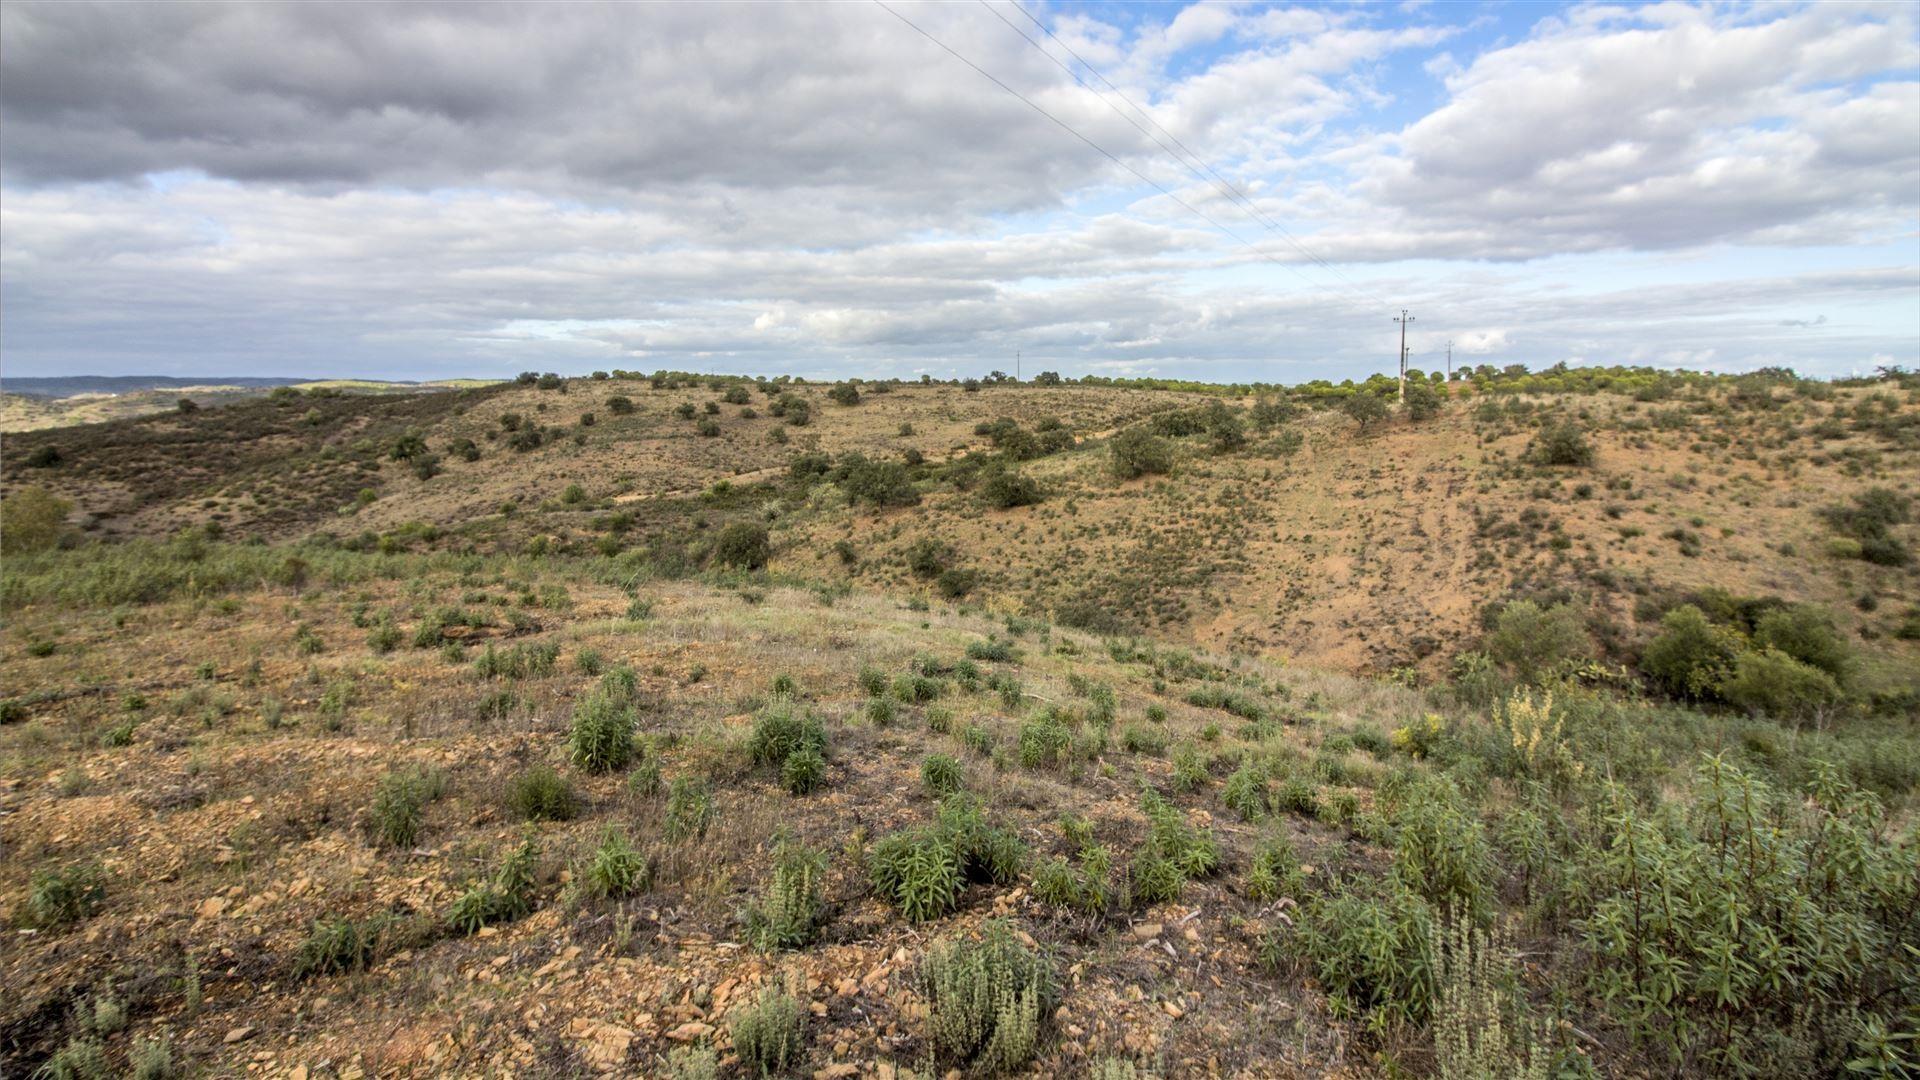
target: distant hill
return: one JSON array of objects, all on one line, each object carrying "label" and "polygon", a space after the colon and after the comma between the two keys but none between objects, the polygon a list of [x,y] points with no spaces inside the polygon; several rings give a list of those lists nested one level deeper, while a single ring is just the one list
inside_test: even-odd
[{"label": "distant hill", "polygon": [[10,393],[39,397],[61,398],[90,393],[118,393],[209,386],[266,389],[278,386],[306,383],[313,380],[298,378],[236,377],[223,376],[185,377],[151,375],[103,376],[84,376],[0,378],[0,389]]}]

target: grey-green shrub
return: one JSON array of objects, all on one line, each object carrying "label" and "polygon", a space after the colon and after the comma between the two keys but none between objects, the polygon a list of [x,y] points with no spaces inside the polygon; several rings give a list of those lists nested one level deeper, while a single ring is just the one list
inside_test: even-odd
[{"label": "grey-green shrub", "polygon": [[922,991],[928,1003],[928,1029],[933,1046],[943,1058],[966,1064],[982,1075],[1013,1071],[1030,1060],[1037,1050],[1045,1021],[1051,1015],[1057,995],[1052,967],[1047,959],[1024,946],[1006,923],[996,920],[985,925],[978,942],[956,937],[939,942],[930,949],[921,969]]},{"label": "grey-green shrub", "polygon": [[805,1008],[794,996],[776,987],[768,986],[752,1002],[736,1010],[730,1020],[729,1029],[735,1051],[744,1067],[764,1078],[784,1073],[798,1063],[803,1053]]}]

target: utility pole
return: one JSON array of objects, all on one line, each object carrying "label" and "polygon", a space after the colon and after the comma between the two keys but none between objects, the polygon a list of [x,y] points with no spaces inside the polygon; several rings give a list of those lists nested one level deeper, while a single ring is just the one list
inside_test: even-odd
[{"label": "utility pole", "polygon": [[1016,349],[1016,382],[1021,381],[1021,351]]},{"label": "utility pole", "polygon": [[1407,368],[1407,356],[1406,333],[1407,325],[1415,319],[1408,314],[1406,309],[1402,309],[1401,315],[1392,320],[1400,324],[1401,337],[1400,342],[1399,369],[1399,398],[1403,403]]},{"label": "utility pole", "polygon": [[1451,382],[1451,353],[1453,345],[1450,339],[1447,344],[1446,363],[1446,373],[1447,381]]}]

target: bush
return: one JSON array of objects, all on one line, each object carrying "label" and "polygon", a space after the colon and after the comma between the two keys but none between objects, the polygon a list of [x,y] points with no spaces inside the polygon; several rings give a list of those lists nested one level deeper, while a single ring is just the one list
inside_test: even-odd
[{"label": "bush", "polygon": [[1072,733],[1049,711],[1023,722],[1018,733],[1018,755],[1021,766],[1031,769],[1045,767],[1064,768],[1068,764],[1072,747]]},{"label": "bush", "polygon": [[543,765],[536,765],[520,773],[509,785],[508,806],[517,817],[529,821],[563,821],[572,819],[578,811],[577,798],[568,782],[551,768]]},{"label": "bush", "polygon": [[1111,472],[1119,479],[1126,480],[1149,474],[1166,474],[1170,472],[1173,460],[1173,449],[1170,443],[1154,435],[1145,427],[1131,427],[1114,436],[1109,446]]},{"label": "bush", "polygon": [[1326,994],[1335,1017],[1365,1020],[1376,1031],[1423,1024],[1429,1016],[1436,988],[1433,967],[1434,918],[1428,904],[1404,888],[1390,883],[1380,895],[1371,895],[1346,887],[1308,902],[1293,930],[1275,929],[1263,943],[1262,956],[1271,967],[1288,957],[1307,964]]},{"label": "bush", "polygon": [[1543,429],[1537,434],[1529,449],[1529,456],[1538,463],[1551,466],[1591,466],[1596,455],[1582,430],[1571,421],[1562,421]]},{"label": "bush", "polygon": [[585,872],[586,887],[590,894],[605,898],[620,898],[643,892],[652,885],[652,865],[650,860],[632,847],[622,832],[609,827]]},{"label": "bush", "polygon": [[683,776],[676,778],[670,786],[666,812],[665,835],[668,840],[675,843],[704,835],[712,820],[713,812],[711,792],[705,782],[696,778]]},{"label": "bush", "polygon": [[764,1078],[784,1073],[801,1060],[806,1009],[794,996],[781,989],[770,986],[763,989],[753,1002],[736,1010],[729,1024],[734,1050],[744,1067]]},{"label": "bush", "polygon": [[765,526],[754,522],[736,521],[724,526],[715,541],[714,558],[723,566],[750,569],[758,569],[765,566],[771,555],[770,535]]},{"label": "bush", "polygon": [[923,786],[929,794],[938,797],[949,795],[959,790],[964,784],[964,771],[958,760],[946,754],[937,753],[926,756],[922,763],[920,773]]},{"label": "bush", "polygon": [[634,403],[630,397],[623,395],[613,395],[606,398],[605,403],[610,413],[621,416],[630,415],[635,411]]},{"label": "bush", "polygon": [[1799,797],[1783,798],[1724,758],[1713,755],[1695,771],[1692,821],[1678,822],[1662,808],[1644,810],[1622,791],[1612,790],[1603,809],[1604,831],[1569,875],[1576,886],[1568,912],[1592,961],[1586,968],[1586,988],[1616,1020],[1631,1027],[1667,1055],[1675,1074],[1835,1075],[1864,1055],[1861,1043],[1911,1005],[1911,961],[1920,941],[1910,915],[1920,898],[1913,846],[1889,831],[1878,799],[1845,783],[1833,767],[1816,762],[1814,779]]},{"label": "bush", "polygon": [[1722,684],[1732,673],[1743,644],[1738,633],[1710,622],[1700,608],[1688,603],[1669,611],[1661,620],[1661,633],[1652,640],[1643,652],[1640,663],[1641,669],[1672,695],[1691,700],[1709,700],[1717,697]]},{"label": "bush", "polygon": [[502,863],[491,880],[472,886],[456,900],[449,910],[447,922],[454,931],[469,936],[477,933],[487,925],[519,919],[534,910],[538,849],[534,838],[530,833]]},{"label": "bush", "polygon": [[37,486],[28,486],[17,490],[0,502],[0,552],[15,554],[45,550],[57,544],[66,526],[66,518],[72,507],[72,502],[57,497]]},{"label": "bush", "polygon": [[316,973],[333,974],[364,970],[378,954],[380,941],[389,923],[388,918],[376,917],[358,921],[345,918],[316,920],[295,961],[294,974],[296,978]]},{"label": "bush", "polygon": [[1017,469],[1003,465],[995,465],[986,470],[980,488],[983,499],[990,506],[1001,509],[1006,509],[1039,504],[1044,498],[1044,494],[1038,482]]},{"label": "bush", "polygon": [[1838,684],[1844,684],[1852,665],[1852,651],[1825,613],[1812,605],[1792,605],[1764,613],[1756,622],[1752,641],[1758,647],[1776,649],[1796,660],[1826,673]]},{"label": "bush", "polygon": [[1222,790],[1222,802],[1244,821],[1254,821],[1263,815],[1267,808],[1267,788],[1268,778],[1264,769],[1250,761],[1243,764],[1230,775]]},{"label": "bush", "polygon": [[78,863],[51,870],[37,870],[31,875],[24,920],[34,927],[47,929],[80,921],[92,915],[105,898],[105,877],[100,867],[92,863]]},{"label": "bush", "polygon": [[1016,880],[1026,851],[1015,834],[988,825],[977,801],[961,793],[945,799],[933,824],[891,834],[874,845],[869,855],[869,873],[876,892],[896,906],[909,921],[918,922],[940,917],[955,909],[963,883],[970,878],[1004,884]]},{"label": "bush", "polygon": [[829,399],[838,404],[845,406],[854,406],[860,402],[861,396],[857,387],[850,383],[843,382],[834,385],[828,392]]},{"label": "bush", "polygon": [[803,754],[822,759],[829,743],[824,724],[816,714],[799,709],[791,699],[779,698],[759,710],[749,740],[749,755],[755,765],[780,773],[793,756]]},{"label": "bush", "polygon": [[1023,946],[1006,923],[997,920],[985,924],[979,942],[956,938],[937,943],[928,953],[921,971],[922,992],[927,1002],[930,1039],[937,1053],[985,1075],[1013,1071],[1029,1061],[1037,1050],[1043,1023],[1052,1013],[1057,996],[1052,968],[1046,959]]},{"label": "bush", "polygon": [[1912,559],[1906,544],[1892,533],[1892,526],[1908,523],[1911,516],[1911,499],[1889,488],[1877,487],[1856,496],[1853,506],[1832,507],[1822,512],[1830,525],[1852,539],[1858,546],[1856,557],[1876,564],[1892,566],[1904,565]]},{"label": "bush", "polygon": [[569,754],[575,765],[592,772],[609,772],[626,767],[633,757],[633,736],[637,723],[637,714],[623,680],[616,678],[617,672],[608,674],[596,688],[575,705],[569,738]]},{"label": "bush", "polygon": [[386,847],[401,849],[412,847],[417,838],[427,804],[438,799],[444,791],[445,780],[443,774],[414,770],[389,772],[376,785],[375,799],[369,814],[368,827],[377,842]]},{"label": "bush", "polygon": [[1719,692],[1730,704],[1750,712],[1785,720],[1797,720],[1817,715],[1837,705],[1844,698],[1839,686],[1829,673],[1799,661],[1778,649],[1769,647],[1758,651],[1743,651],[1736,659],[1733,673],[1720,685]]},{"label": "bush", "polygon": [[1534,683],[1570,662],[1586,659],[1592,655],[1592,646],[1581,613],[1570,604],[1556,604],[1544,609],[1531,600],[1518,600],[1506,605],[1497,616],[1494,629],[1485,642],[1486,652],[1497,662],[1507,667],[1523,682]]},{"label": "bush", "polygon": [[1456,912],[1477,922],[1487,921],[1492,914],[1494,863],[1483,823],[1449,782],[1432,780],[1414,788],[1393,816],[1397,840],[1393,874],[1407,889],[1427,901],[1436,910]]},{"label": "bush", "polygon": [[746,938],[755,948],[765,951],[803,948],[813,941],[824,904],[819,893],[828,866],[824,854],[785,840],[776,847],[774,873],[766,894],[745,911]]},{"label": "bush", "polygon": [[1430,383],[1416,379],[1410,379],[1406,385],[1403,403],[1407,417],[1413,421],[1419,422],[1431,419],[1439,413],[1442,405],[1441,395]]},{"label": "bush", "polygon": [[905,466],[898,462],[873,460],[857,453],[850,453],[843,458],[830,475],[855,504],[864,502],[877,507],[899,507],[917,505],[920,500]]}]

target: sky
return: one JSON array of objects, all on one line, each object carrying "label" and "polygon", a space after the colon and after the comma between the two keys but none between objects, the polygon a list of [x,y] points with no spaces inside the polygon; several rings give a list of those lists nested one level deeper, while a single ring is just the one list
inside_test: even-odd
[{"label": "sky", "polygon": [[1568,5],[846,3],[824,4],[94,4],[13,0],[0,8],[0,377],[90,374],[267,375],[417,379],[623,369],[878,377],[1013,372],[1284,382],[1362,377],[1395,368],[1402,309],[1414,368],[1461,364],[1629,364],[1725,371],[1780,365],[1823,376],[1920,363],[1920,6],[1907,3]]}]

